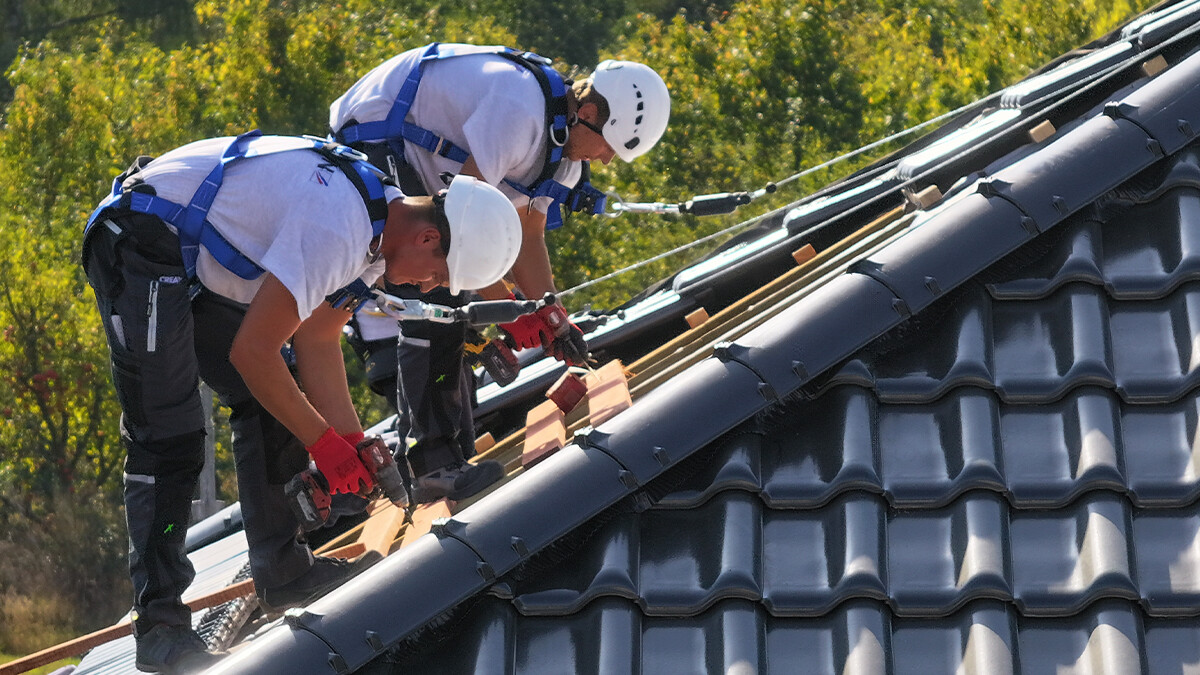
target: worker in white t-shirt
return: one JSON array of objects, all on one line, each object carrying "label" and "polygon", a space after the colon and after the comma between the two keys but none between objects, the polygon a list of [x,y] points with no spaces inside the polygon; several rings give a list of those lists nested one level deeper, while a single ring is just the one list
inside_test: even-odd
[{"label": "worker in white t-shirt", "polygon": [[[83,264],[95,294],[110,349],[114,382],[123,413],[120,433],[127,452],[124,475],[138,668],[154,672],[192,671],[216,659],[190,625],[191,612],[180,597],[195,576],[184,547],[193,492],[203,463],[204,420],[197,382],[204,380],[231,410],[233,446],[252,573],[260,603],[271,613],[306,603],[379,559],[377,554],[352,561],[316,556],[298,536],[300,527],[285,499],[284,484],[313,460],[336,493],[354,492],[373,483],[354,450],[364,433],[349,394],[340,345],[342,328],[376,279],[430,289],[447,283],[453,291],[489,286],[508,270],[519,251],[520,225],[513,206],[494,186],[462,176],[436,196],[406,197],[350,149],[309,139],[266,136],[252,134],[194,142],[151,160],[143,158],[115,181],[113,193],[96,209],[85,230]],[[280,350],[290,340],[301,391]]]},{"label": "worker in white t-shirt", "polygon": [[[628,162],[652,148],[667,128],[670,98],[662,79],[648,66],[626,61],[603,61],[589,78],[576,82],[564,81],[541,56],[503,48],[437,43],[401,53],[369,72],[331,105],[329,122],[333,137],[365,152],[378,167],[385,168],[406,191],[436,192],[451,175],[472,175],[498,187],[514,203],[522,223],[522,248],[508,277],[522,294],[533,299],[556,290],[544,234],[561,224],[560,207],[590,213],[603,212],[604,196],[587,182],[589,162],[609,163],[615,156]],[[405,323],[392,366],[390,341],[377,337],[369,343],[368,368],[375,391],[397,390],[401,427],[406,427],[416,500],[461,499],[476,493],[503,475],[497,462],[464,463],[474,452],[470,373],[462,364],[465,327]],[[562,305],[554,305],[502,327],[519,349],[540,346],[561,360],[576,362],[586,358],[587,348],[581,331],[572,324],[568,336],[556,340],[550,323],[567,321]],[[479,292],[486,300],[509,297],[509,290],[502,282]],[[387,334],[369,326],[372,317],[355,317],[364,333]],[[442,293],[432,299],[444,304],[452,301]],[[399,367],[398,387],[390,379]]]}]

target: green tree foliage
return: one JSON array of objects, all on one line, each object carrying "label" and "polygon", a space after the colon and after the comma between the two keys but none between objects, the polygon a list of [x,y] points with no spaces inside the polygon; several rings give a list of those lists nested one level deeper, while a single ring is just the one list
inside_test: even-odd
[{"label": "green tree foliage", "polygon": [[[799,4],[782,0],[747,1],[739,3],[719,21],[691,24],[681,14],[666,24],[642,15],[634,34],[614,56],[654,64],[672,90],[672,121],[662,141],[652,152],[632,164],[613,164],[596,172],[592,181],[602,188],[611,188],[628,200],[681,201],[696,193],[754,189],[857,142],[863,104],[852,72],[839,57],[839,45],[829,20],[832,3],[814,2]],[[678,219],[645,216],[614,221],[573,219],[571,226],[548,236],[562,286],[568,286],[697,238],[733,223],[733,218]],[[586,298],[601,306],[613,306],[681,262],[670,259],[589,293]]]},{"label": "green tree foliage", "polygon": [[[1087,42],[1149,5],[1151,0],[1078,0],[1072,3],[1026,3],[1015,0],[727,0],[641,3],[586,0],[516,5],[495,0],[441,1],[320,0],[0,0],[0,59],[12,60],[0,89],[0,232],[0,465],[0,545],[49,550],[49,542],[16,539],[21,530],[61,522],[62,500],[74,492],[87,509],[117,510],[122,454],[101,326],[78,262],[81,224],[117,174],[138,154],[158,154],[192,140],[260,128],[269,133],[325,133],[328,104],[363,73],[399,51],[436,40],[512,44],[553,56],[573,75],[582,75],[600,58],[628,58],[650,64],[662,73],[674,97],[671,124],[660,145],[636,163],[597,167],[593,182],[632,201],[682,201],[696,194],[756,188],[972,101],[1011,83],[1058,55]],[[570,218],[567,227],[548,235],[560,287],[572,286],[778,207],[855,168],[853,163],[810,176],[728,218]],[[719,242],[572,296],[571,302],[611,307]],[[355,401],[369,423],[383,410],[356,377]],[[85,604],[103,583],[68,591]],[[0,597],[12,592],[12,575],[0,574]],[[109,538],[94,546],[122,548]],[[83,514],[70,522],[94,522]]]},{"label": "green tree foliage", "polygon": [[[153,2],[142,0],[0,0],[0,63],[9,64],[22,44],[36,45],[47,38],[65,42],[80,36],[92,36],[98,21],[108,18],[119,17],[136,24],[146,37],[164,44],[175,43],[189,35],[194,26],[193,0],[157,0]],[[0,104],[8,102],[12,94],[12,86],[0,79]]]}]

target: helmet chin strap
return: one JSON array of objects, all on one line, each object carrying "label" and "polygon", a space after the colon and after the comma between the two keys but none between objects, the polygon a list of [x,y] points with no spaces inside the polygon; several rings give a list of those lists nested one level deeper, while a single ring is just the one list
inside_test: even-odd
[{"label": "helmet chin strap", "polygon": [[576,116],[575,122],[584,126],[588,128],[603,138],[603,130],[599,127],[590,122]]}]

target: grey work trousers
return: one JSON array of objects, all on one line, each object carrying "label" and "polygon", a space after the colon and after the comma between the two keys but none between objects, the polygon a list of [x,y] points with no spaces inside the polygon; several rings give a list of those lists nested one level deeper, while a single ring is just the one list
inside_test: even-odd
[{"label": "grey work trousers", "polygon": [[[407,459],[414,478],[444,467],[462,462],[474,455],[475,435],[472,404],[473,374],[464,359],[465,323],[441,324],[425,321],[401,321],[401,335],[396,348],[398,367],[397,397],[401,423],[407,425]],[[443,287],[422,295],[415,287],[401,287],[397,292],[406,297],[417,297],[426,302],[450,306],[460,306],[466,302],[468,294],[453,295]]]},{"label": "grey work trousers", "polygon": [[[424,321],[401,321],[399,340],[377,340],[367,344],[369,366],[392,362],[387,350],[395,350],[396,370],[390,373],[381,368],[370,368],[371,386],[374,391],[396,391],[395,400],[388,397],[398,411],[397,431],[407,440],[406,456],[414,478],[463,461],[475,455],[475,435],[472,404],[474,387],[473,371],[464,361],[465,324],[440,324]],[[407,196],[431,194],[420,177],[397,150],[401,144],[357,144],[353,146],[365,153],[373,164],[387,171]],[[441,287],[423,295],[414,285],[387,287],[387,292],[406,298],[418,298],[426,302],[458,307],[477,297],[466,293],[456,296]]]},{"label": "grey work trousers", "polygon": [[310,549],[296,538],[301,530],[286,501],[282,486],[309,463],[305,447],[255,400],[227,357],[246,308],[202,289],[193,299],[180,257],[178,240],[158,218],[141,214],[119,213],[94,225],[84,244],[84,266],[93,289],[109,343],[113,381],[122,410],[121,435],[126,451],[124,488],[134,600],[135,629],[140,633],[159,623],[186,625],[191,617],[180,596],[195,576],[184,547],[192,497],[203,465],[204,418],[197,384],[202,378],[231,410],[232,443],[253,578],[258,589],[276,587],[303,575],[314,563]]}]

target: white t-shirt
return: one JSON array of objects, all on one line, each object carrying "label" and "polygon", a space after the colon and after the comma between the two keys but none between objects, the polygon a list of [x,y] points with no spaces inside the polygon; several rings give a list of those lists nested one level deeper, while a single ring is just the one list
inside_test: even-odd
[{"label": "white t-shirt", "polygon": [[[472,155],[485,181],[499,188],[519,210],[530,202],[527,197],[503,182],[506,177],[527,187],[537,179],[544,165],[547,139],[545,116],[546,99],[534,75],[523,67],[495,54],[473,54],[427,62],[413,104],[405,120],[446,138]],[[330,106],[330,127],[337,130],[352,119],[360,123],[385,120],[411,70],[419,63],[424,46],[395,56],[369,72]],[[445,187],[441,174],[457,175],[461,170],[461,164],[406,143],[405,156],[431,193]],[[576,185],[581,175],[580,161],[561,161],[554,179],[569,187]],[[449,43],[440,45],[440,53],[472,51],[480,47]],[[548,196],[535,199],[532,207],[545,214],[552,201]]]},{"label": "white t-shirt", "polygon": [[[363,198],[343,172],[317,153],[306,150],[294,150],[236,160],[225,168],[223,181],[208,213],[208,222],[243,255],[280,280],[295,298],[300,319],[305,320],[328,296],[358,278],[372,285],[384,272],[384,260],[369,264],[368,252],[373,233]],[[191,143],[160,156],[136,175],[155,188],[157,195],[186,207],[198,187],[218,162],[233,138],[218,138]],[[249,282],[228,271],[201,245],[196,274],[207,289],[237,302],[248,304],[262,284],[262,277]],[[252,143],[257,151],[286,139],[268,136]],[[397,188],[386,187],[385,198],[389,201],[403,196]]]}]

